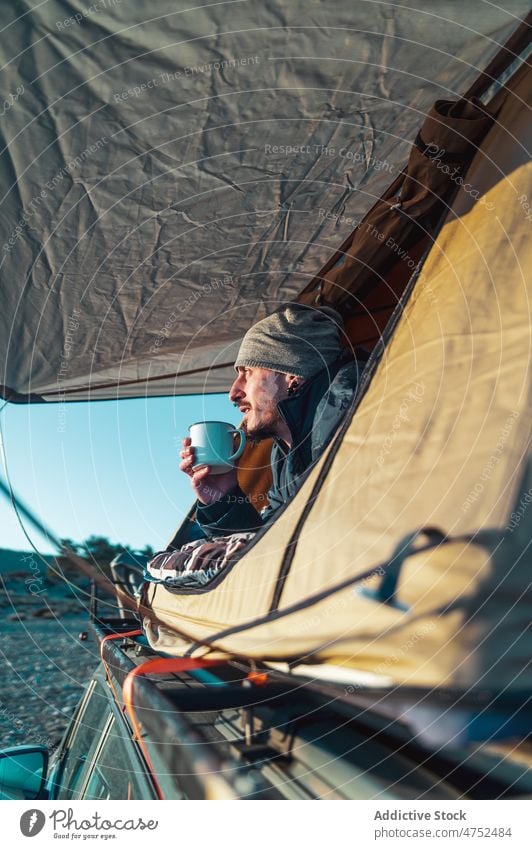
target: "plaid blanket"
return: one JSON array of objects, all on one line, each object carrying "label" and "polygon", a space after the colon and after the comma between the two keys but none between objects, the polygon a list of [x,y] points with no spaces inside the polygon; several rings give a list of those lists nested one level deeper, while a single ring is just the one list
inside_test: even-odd
[{"label": "plaid blanket", "polygon": [[144,574],[144,580],[156,583],[163,583],[169,587],[193,587],[204,586],[223,570],[230,562],[236,553],[241,551],[255,536],[255,531],[213,538],[208,540],[202,539],[186,544],[176,551],[167,551],[158,553],[148,562]]}]

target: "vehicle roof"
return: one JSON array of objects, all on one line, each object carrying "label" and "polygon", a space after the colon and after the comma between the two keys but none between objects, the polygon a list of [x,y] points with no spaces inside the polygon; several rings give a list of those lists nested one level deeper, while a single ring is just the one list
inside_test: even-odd
[{"label": "vehicle roof", "polygon": [[[515,758],[512,745],[471,745],[467,764],[463,764],[464,747],[431,750],[426,741],[417,740],[415,729],[393,705],[420,700],[420,689],[393,691],[367,686],[352,692],[336,684],[315,681],[238,661],[177,673],[151,674],[137,679],[134,692],[134,708],[153,771],[164,792],[171,797],[177,788],[189,798],[269,798],[373,798],[384,795],[393,798],[454,798],[463,794],[476,798],[509,797],[532,793],[532,747],[522,742]],[[122,688],[130,671],[158,657],[139,636],[102,642],[103,664],[115,698],[123,712]],[[433,717],[458,710],[455,693],[440,690],[429,694]],[[93,631],[100,643],[109,635],[131,630],[131,620],[93,624]],[[472,696],[468,703],[479,712],[489,701],[489,693]]]}]

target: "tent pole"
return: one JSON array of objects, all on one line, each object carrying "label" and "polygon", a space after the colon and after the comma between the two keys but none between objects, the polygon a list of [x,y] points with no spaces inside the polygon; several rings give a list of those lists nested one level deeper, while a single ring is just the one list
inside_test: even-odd
[{"label": "tent pole", "polygon": [[508,39],[463,96],[463,100],[470,100],[474,97],[480,98],[508,67],[515,61],[531,41],[532,11],[527,16],[513,32]]}]

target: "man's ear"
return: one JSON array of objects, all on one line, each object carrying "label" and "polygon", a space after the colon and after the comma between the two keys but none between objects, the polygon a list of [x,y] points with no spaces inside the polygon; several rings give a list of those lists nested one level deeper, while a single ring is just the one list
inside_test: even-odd
[{"label": "man's ear", "polygon": [[287,390],[289,394],[293,394],[305,383],[304,379],[295,375],[286,375],[286,380]]}]

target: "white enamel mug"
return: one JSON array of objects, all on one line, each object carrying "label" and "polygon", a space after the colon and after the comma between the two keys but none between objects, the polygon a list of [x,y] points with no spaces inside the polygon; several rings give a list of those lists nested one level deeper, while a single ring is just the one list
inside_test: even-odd
[{"label": "white enamel mug", "polygon": [[[195,454],[195,462],[194,469],[208,465],[211,469],[211,474],[222,474],[233,468],[236,460],[242,455],[246,442],[246,438],[243,431],[226,422],[216,421],[196,422],[188,427]],[[238,448],[234,451],[234,435],[239,435],[240,442]]]}]

